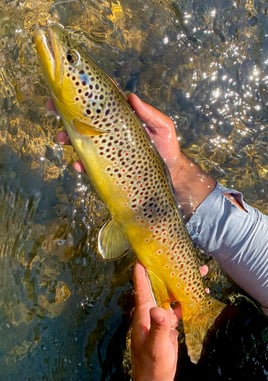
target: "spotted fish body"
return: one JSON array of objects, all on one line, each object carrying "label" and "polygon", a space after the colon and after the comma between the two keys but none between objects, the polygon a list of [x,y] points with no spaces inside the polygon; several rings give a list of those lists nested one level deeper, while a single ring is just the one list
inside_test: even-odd
[{"label": "spotted fish body", "polygon": [[225,305],[207,295],[204,289],[195,254],[195,250],[189,237],[176,203],[164,163],[154,147],[140,122],[129,105],[124,95],[110,78],[88,55],[82,48],[76,45],[66,31],[58,24],[51,24],[46,31],[38,30],[35,34],[35,43],[42,69],[48,83],[54,103],[62,119],[70,139],[81,160],[93,186],[110,211],[111,219],[99,232],[98,248],[103,257],[110,259],[119,257],[130,247],[139,260],[147,269],[154,295],[159,305],[166,307],[173,301],[178,300],[182,307],[182,317],[188,353],[193,363],[199,360],[205,335],[223,309]]}]

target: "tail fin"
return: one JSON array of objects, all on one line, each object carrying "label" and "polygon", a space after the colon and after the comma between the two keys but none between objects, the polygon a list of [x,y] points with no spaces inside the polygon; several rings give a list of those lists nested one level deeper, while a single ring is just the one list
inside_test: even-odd
[{"label": "tail fin", "polygon": [[200,359],[203,347],[204,340],[207,334],[209,329],[213,326],[214,322],[221,313],[226,306],[224,303],[220,302],[213,298],[209,298],[206,309],[202,308],[195,314],[192,314],[184,320],[183,318],[183,325],[187,350],[189,356],[192,362],[196,364]]}]

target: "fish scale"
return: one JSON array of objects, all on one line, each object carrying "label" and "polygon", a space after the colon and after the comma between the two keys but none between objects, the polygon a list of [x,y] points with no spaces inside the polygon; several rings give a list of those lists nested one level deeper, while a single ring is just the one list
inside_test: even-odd
[{"label": "fish scale", "polygon": [[170,180],[164,163],[148,136],[142,125],[129,105],[124,95],[114,82],[79,45],[73,42],[71,37],[59,24],[50,24],[46,30],[39,29],[35,33],[35,43],[42,70],[47,81],[55,106],[61,117],[70,139],[80,158],[94,188],[109,210],[111,218],[100,230],[98,237],[98,251],[105,259],[116,259],[130,249],[134,252],[139,261],[146,267],[151,284],[153,293],[158,305],[168,308],[173,300],[181,303],[183,324],[187,349],[192,362],[197,363],[202,351],[204,338],[216,319],[224,309],[225,305],[206,294],[199,270],[195,249],[188,234],[174,196]]}]

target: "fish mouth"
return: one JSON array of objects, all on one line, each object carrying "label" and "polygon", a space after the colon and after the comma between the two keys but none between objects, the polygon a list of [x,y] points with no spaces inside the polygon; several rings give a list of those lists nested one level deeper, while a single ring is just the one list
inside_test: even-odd
[{"label": "fish mouth", "polygon": [[50,29],[38,28],[37,28],[34,33],[34,43],[35,43],[38,54],[38,55],[43,62],[44,58],[48,59],[49,61],[54,62],[55,58],[53,46],[51,31]]},{"label": "fish mouth", "polygon": [[47,43],[47,47],[50,53],[51,57],[55,62],[56,56],[55,51],[59,51],[59,37],[63,32],[64,31],[64,27],[60,24],[58,24],[54,22],[48,21],[47,28],[45,32],[46,39]]},{"label": "fish mouth", "polygon": [[51,29],[46,30],[48,31],[44,31],[44,36],[48,53],[49,53],[51,61],[55,62],[55,56],[53,42],[53,37]]},{"label": "fish mouth", "polygon": [[60,83],[62,78],[62,68],[60,56],[60,49],[59,36],[60,30],[64,28],[54,23],[48,23],[47,28],[39,28],[35,31],[34,40],[35,44],[41,64],[48,77],[55,82]]}]

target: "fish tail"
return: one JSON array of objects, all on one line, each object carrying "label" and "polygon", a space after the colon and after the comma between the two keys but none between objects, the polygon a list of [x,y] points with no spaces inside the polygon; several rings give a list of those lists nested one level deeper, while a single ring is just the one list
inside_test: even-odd
[{"label": "fish tail", "polygon": [[183,320],[183,326],[188,355],[192,363],[198,363],[202,353],[204,341],[207,335],[209,330],[214,324],[216,319],[219,317],[226,306],[225,304],[213,298],[209,298],[209,302],[206,311],[204,308],[200,308],[195,314],[191,314],[188,318]]}]

